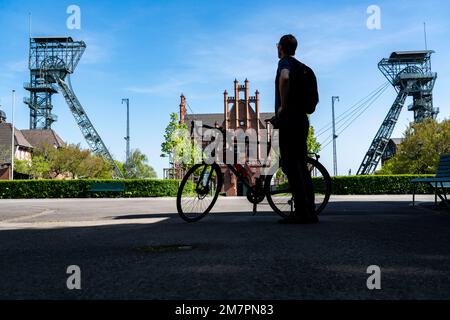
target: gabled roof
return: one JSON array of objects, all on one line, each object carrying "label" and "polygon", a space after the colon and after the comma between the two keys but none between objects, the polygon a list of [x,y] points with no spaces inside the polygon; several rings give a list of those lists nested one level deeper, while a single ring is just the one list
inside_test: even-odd
[{"label": "gabled roof", "polygon": [[204,125],[214,126],[216,122],[220,125],[224,122],[224,114],[187,114],[185,117],[185,122],[188,126],[189,128],[191,121],[202,121]]},{"label": "gabled roof", "polygon": [[[5,145],[10,146],[11,144],[12,125],[9,123],[0,123],[0,145]],[[14,137],[15,135],[15,142],[16,146],[20,146],[28,148],[32,148],[32,146],[30,142],[25,138],[21,131],[15,128]]]},{"label": "gabled roof", "polygon": [[391,138],[390,140],[396,145],[398,145],[402,143],[405,139],[403,138]]},{"label": "gabled roof", "polygon": [[[0,123],[0,165],[7,164],[11,163],[11,143],[12,125],[9,123]],[[15,129],[14,135],[15,139],[15,145],[23,148],[32,149],[32,146],[26,138],[25,138],[20,130]]]},{"label": "gabled roof", "polygon": [[275,116],[275,113],[260,113],[260,117],[262,122],[265,124],[265,120],[269,120]]},{"label": "gabled roof", "polygon": [[[188,128],[190,129],[192,120],[193,121],[200,121],[205,125],[212,126],[213,128],[216,122],[221,126],[223,125],[224,121],[224,114],[222,113],[216,113],[214,114],[187,114],[185,117],[185,122]],[[276,114],[272,113],[260,113],[260,116],[261,128],[265,128],[266,126],[265,120],[269,120]]]},{"label": "gabled roof", "polygon": [[35,147],[43,147],[46,145],[50,146],[54,146],[57,148],[62,148],[65,144],[59,135],[52,129],[46,130],[21,130],[26,139]]}]

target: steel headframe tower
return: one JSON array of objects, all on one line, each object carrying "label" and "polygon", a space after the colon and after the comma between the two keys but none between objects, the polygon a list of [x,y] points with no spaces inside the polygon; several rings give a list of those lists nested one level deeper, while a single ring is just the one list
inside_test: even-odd
[{"label": "steel headframe tower", "polygon": [[[111,163],[119,177],[122,177],[122,173],[117,166],[103,141],[91,122],[82,106],[74,93],[70,84],[70,76],[74,71],[82,56],[86,48],[86,44],[82,41],[75,41],[70,37],[36,37],[30,39],[29,67],[30,71],[30,82],[24,85],[25,89],[30,91],[30,98],[25,98],[24,101],[30,108],[30,129],[51,129],[52,124],[57,120],[56,116],[52,114],[52,95],[58,93],[58,87],[63,95],[86,141],[93,152],[97,155],[102,156]],[[68,84],[65,82],[67,77]]]},{"label": "steel headframe tower", "polygon": [[85,42],[73,42],[72,38],[68,37],[64,38],[54,37],[39,37],[37,38],[30,38],[29,60],[30,78],[30,82],[24,84],[24,88],[30,92],[30,98],[25,98],[24,103],[28,105],[30,110],[30,129],[50,129],[53,123],[57,121],[57,117],[53,114],[52,95],[58,93],[57,85],[53,75],[56,74],[58,78],[64,80],[67,75],[73,73],[86,47]]},{"label": "steel headframe tower", "polygon": [[440,110],[433,108],[433,99],[432,94],[435,82],[438,74],[431,71],[431,56],[435,51],[424,50],[426,51],[393,52],[390,57],[380,61],[378,65],[379,69],[394,87],[398,94],[396,99],[376,135],[358,171],[358,175],[370,174],[374,173],[385,151],[402,109],[408,96],[413,97],[413,104],[408,107],[408,110],[414,112],[414,122],[422,122],[427,119],[435,119]]}]

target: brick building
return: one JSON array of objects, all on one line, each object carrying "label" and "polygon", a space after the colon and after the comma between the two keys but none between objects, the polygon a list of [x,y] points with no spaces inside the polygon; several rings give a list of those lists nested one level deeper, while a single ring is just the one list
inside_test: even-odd
[{"label": "brick building", "polygon": [[[240,85],[236,79],[234,82],[234,96],[230,96],[227,91],[224,92],[223,105],[223,113],[197,114],[187,114],[186,99],[184,95],[181,96],[180,111],[180,123],[185,123],[190,130],[192,121],[202,121],[203,124],[211,126],[219,126],[229,130],[242,129],[245,131],[248,129],[254,129],[257,134],[258,143],[257,160],[261,160],[261,150],[259,150],[259,143],[261,139],[263,129],[268,129],[265,121],[273,117],[275,113],[260,113],[260,94],[257,89],[254,96],[249,96],[249,82],[246,78],[244,85]],[[229,169],[224,166],[222,170],[224,174],[224,192],[229,196],[242,196],[246,194],[244,187],[236,178]],[[251,166],[252,171],[257,174],[259,169],[257,166]]]},{"label": "brick building", "polygon": [[[56,148],[61,148],[64,144],[63,140],[52,130],[19,130],[15,128],[14,131],[15,153],[15,160],[26,160],[31,161],[33,149],[46,145],[55,147]],[[9,180],[11,173],[10,169],[11,165],[12,124],[6,122],[6,114],[0,110],[0,180]]]}]

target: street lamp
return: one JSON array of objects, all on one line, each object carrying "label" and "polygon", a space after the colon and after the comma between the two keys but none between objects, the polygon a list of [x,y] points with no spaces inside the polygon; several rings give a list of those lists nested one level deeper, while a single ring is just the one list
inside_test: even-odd
[{"label": "street lamp", "polygon": [[123,99],[122,100],[122,104],[126,103],[127,107],[127,136],[125,137],[126,143],[126,162],[128,163],[130,159],[131,155],[130,144],[130,126],[129,107],[129,99],[127,98]]},{"label": "street lamp", "polygon": [[11,180],[14,180],[14,170],[15,150],[15,90],[12,90],[12,126],[11,145],[11,171],[10,176],[11,174]]},{"label": "street lamp", "polygon": [[340,99],[339,96],[333,96],[332,99],[332,113],[333,133],[333,156],[334,172],[334,176],[337,176],[338,174],[337,159],[337,150],[336,141],[338,137],[338,135],[336,135],[336,131],[335,114],[335,101],[338,101],[339,103]]}]

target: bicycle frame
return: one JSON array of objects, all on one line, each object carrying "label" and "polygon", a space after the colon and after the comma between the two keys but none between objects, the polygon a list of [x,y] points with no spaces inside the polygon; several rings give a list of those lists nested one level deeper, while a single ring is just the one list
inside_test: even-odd
[{"label": "bicycle frame", "polygon": [[250,185],[242,174],[236,169],[235,165],[233,165],[227,164],[227,166],[230,170],[237,178],[238,180],[244,184],[247,188],[251,188],[253,186],[251,185]]},{"label": "bicycle frame", "polygon": [[[247,188],[251,188],[253,186],[251,185],[250,185],[242,174],[236,169],[235,165],[226,164],[227,168],[229,168],[232,173],[236,176],[238,180],[244,184]],[[314,155],[317,161],[318,159],[319,161],[320,157],[318,154],[314,153],[308,153],[308,155],[312,160]]]},{"label": "bicycle frame", "polygon": [[[248,188],[252,188],[254,186],[247,182],[247,180],[236,168],[236,165],[226,164],[226,166],[236,177],[236,178]],[[220,130],[224,135],[226,133],[225,132],[224,128],[218,128],[205,125],[203,125],[203,128]],[[319,156],[317,153],[308,153],[308,158],[309,156],[312,160],[314,157],[317,162],[320,158],[320,154]],[[194,129],[194,121],[192,121],[192,123],[191,134]],[[269,140],[269,144],[268,148],[270,149],[271,147],[271,143]],[[220,167],[221,167],[218,163],[214,163]],[[208,180],[208,184],[209,182],[211,180]]]}]

